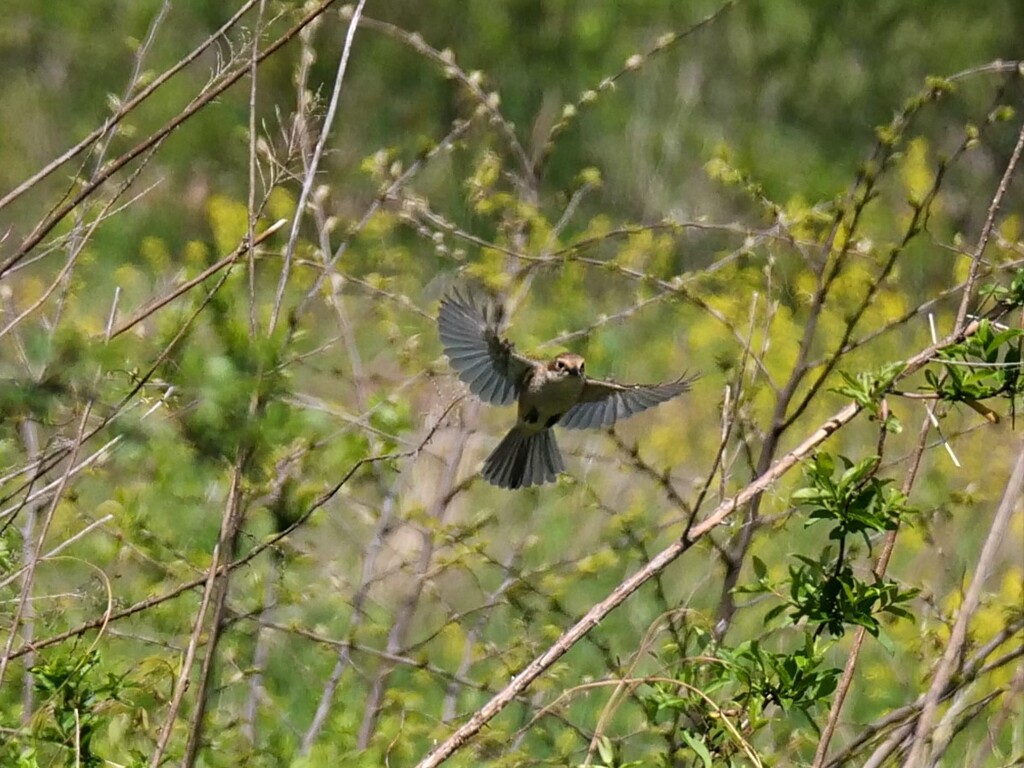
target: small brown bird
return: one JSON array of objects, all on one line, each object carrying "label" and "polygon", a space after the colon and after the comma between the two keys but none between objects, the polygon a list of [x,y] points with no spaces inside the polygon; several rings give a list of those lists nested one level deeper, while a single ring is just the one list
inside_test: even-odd
[{"label": "small brown bird", "polygon": [[489,404],[506,405],[518,400],[518,422],[485,461],[482,474],[487,481],[497,486],[510,489],[553,482],[565,467],[551,429],[556,424],[568,428],[596,428],[610,426],[617,420],[648,409],[688,391],[697,376],[681,377],[673,382],[655,385],[627,385],[586,378],[584,360],[579,354],[563,353],[548,362],[536,361],[516,353],[513,344],[498,335],[504,309],[489,303],[481,306],[471,297],[454,290],[441,301],[438,321],[439,335],[451,365],[474,394]]}]

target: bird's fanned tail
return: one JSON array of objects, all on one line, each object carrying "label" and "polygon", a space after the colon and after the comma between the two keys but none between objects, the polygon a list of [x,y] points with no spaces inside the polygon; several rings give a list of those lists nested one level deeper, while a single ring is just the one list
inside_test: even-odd
[{"label": "bird's fanned tail", "polygon": [[517,426],[510,431],[485,461],[482,474],[487,481],[499,487],[513,489],[555,481],[559,473],[564,472],[564,464],[551,429],[533,431]]}]

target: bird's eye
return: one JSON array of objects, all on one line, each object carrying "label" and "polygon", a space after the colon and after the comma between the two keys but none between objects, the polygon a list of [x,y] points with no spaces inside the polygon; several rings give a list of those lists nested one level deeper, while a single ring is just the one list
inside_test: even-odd
[{"label": "bird's eye", "polygon": [[565,369],[565,365],[563,361],[561,360],[556,361],[556,366],[558,370],[563,370]]}]

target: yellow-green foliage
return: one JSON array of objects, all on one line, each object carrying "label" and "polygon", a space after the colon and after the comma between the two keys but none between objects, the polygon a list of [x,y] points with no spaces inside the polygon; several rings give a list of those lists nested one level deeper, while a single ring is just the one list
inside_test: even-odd
[{"label": "yellow-green foliage", "polygon": [[[859,626],[870,630],[829,754],[871,736],[846,762],[860,765],[892,733],[891,716],[926,693],[960,611],[1019,444],[1020,386],[1008,374],[997,392],[977,377],[1016,370],[1018,310],[985,326],[992,349],[965,348],[911,378],[891,380],[913,356],[950,331],[988,210],[1016,140],[1020,75],[1005,58],[1019,43],[1015,0],[991,0],[984,12],[947,0],[895,13],[881,4],[736,3],[703,25],[688,3],[398,3],[359,26],[332,121],[326,113],[351,6],[293,33],[310,5],[257,6],[101,136],[54,170],[47,167],[224,23],[220,4],[177,4],[156,18],[153,3],[20,3],[5,11],[0,196],[48,169],[0,210],[0,593],[10,650],[0,686],[0,765],[148,765],[170,724],[164,763],[181,764],[191,735],[199,746],[195,766],[414,766],[594,607],[768,468],[788,468],[595,625],[450,760],[448,765],[747,765],[809,765]],[[586,356],[588,376],[648,384],[700,373],[689,393],[605,430],[555,430],[568,471],[556,483],[509,493],[480,479],[480,463],[517,418],[515,409],[480,404],[449,369],[436,329],[439,301],[454,287],[509,305],[507,335],[518,351],[541,359],[566,350]],[[1021,759],[1011,653],[1019,646],[1024,518],[1015,510],[958,659],[986,650],[994,666],[940,705],[951,738],[938,763],[1008,765]],[[973,316],[1017,301],[1023,227],[1019,170],[1006,189],[967,309]],[[184,291],[184,286],[282,218],[286,223],[259,247]],[[837,430],[793,467],[779,462],[821,427]],[[890,531],[896,541],[884,580],[871,576]],[[863,473],[830,508],[824,488]],[[863,409],[849,424],[830,421],[855,401]],[[305,183],[313,194],[288,245]],[[315,177],[307,177],[322,130],[326,138]],[[98,47],[95,29],[120,30]]]}]

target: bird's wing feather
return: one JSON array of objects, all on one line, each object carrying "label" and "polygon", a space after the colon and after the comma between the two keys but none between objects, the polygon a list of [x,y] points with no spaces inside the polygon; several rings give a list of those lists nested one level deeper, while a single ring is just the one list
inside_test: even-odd
[{"label": "bird's wing feather", "polygon": [[506,405],[517,399],[527,373],[534,365],[533,361],[515,352],[512,343],[500,336],[497,331],[502,309],[489,306],[481,306],[470,296],[464,295],[455,289],[442,300],[438,319],[439,335],[451,366],[476,395],[486,402],[497,405]]},{"label": "bird's wing feather", "polygon": [[557,424],[563,427],[576,429],[609,427],[618,419],[628,417],[671,399],[689,390],[696,376],[682,377],[673,382],[654,385],[627,385],[606,381],[587,379],[579,401],[567,411]]}]

